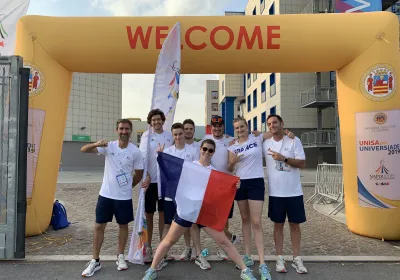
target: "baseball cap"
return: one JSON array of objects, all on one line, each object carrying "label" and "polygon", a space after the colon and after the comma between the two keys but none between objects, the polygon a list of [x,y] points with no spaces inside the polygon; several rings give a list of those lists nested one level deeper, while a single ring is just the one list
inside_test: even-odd
[{"label": "baseball cap", "polygon": [[222,117],[221,116],[213,115],[211,118],[211,125],[218,124],[224,125],[224,121]]}]

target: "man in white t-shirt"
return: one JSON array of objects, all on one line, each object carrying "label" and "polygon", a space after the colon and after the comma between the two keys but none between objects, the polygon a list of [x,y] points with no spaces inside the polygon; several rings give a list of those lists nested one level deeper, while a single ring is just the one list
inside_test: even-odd
[{"label": "man in white t-shirt", "polygon": [[[199,142],[194,141],[195,128],[195,124],[193,120],[189,119],[185,119],[182,124],[183,124],[184,130],[184,140],[186,144],[187,145],[191,146],[196,152],[197,150],[197,158],[201,157],[200,156],[200,147]],[[184,250],[181,254],[180,256],[180,260],[189,260],[194,258],[195,256],[191,247],[190,240],[191,242],[191,236],[190,231],[186,231],[184,234],[185,245],[186,245]]]},{"label": "man in white t-shirt", "polygon": [[148,233],[148,245],[146,248],[145,260],[143,262],[148,263],[152,261],[152,247],[153,227],[154,213],[158,207],[159,221],[159,237],[161,242],[164,225],[164,201],[158,197],[160,197],[158,190],[159,190],[157,182],[158,182],[157,174],[158,166],[156,158],[157,158],[157,150],[159,146],[169,147],[173,144],[173,140],[171,132],[163,130],[163,126],[166,119],[164,112],[158,109],[154,109],[149,112],[147,119],[147,123],[151,126],[152,130],[149,136],[147,131],[143,133],[139,147],[142,153],[143,158],[146,158],[147,148],[147,142],[150,136],[149,148],[150,150],[148,156],[148,169],[144,179],[142,185],[146,190],[145,195],[145,211]]},{"label": "man in white t-shirt", "polygon": [[293,251],[293,261],[292,265],[299,274],[308,273],[299,255],[300,251],[300,243],[301,239],[300,224],[306,221],[302,187],[300,177],[300,169],[305,168],[305,153],[300,139],[296,137],[292,139],[285,135],[283,127],[284,124],[282,118],[278,115],[270,115],[267,119],[267,125],[273,137],[264,141],[263,146],[263,151],[266,158],[268,179],[269,195],[269,206],[268,215],[274,223],[274,236],[276,252],[277,256],[276,271],[282,273],[287,272],[285,266],[285,262],[282,256],[283,252],[283,231],[285,222],[287,217],[289,222]]},{"label": "man in white t-shirt", "polygon": [[[184,127],[182,123],[174,123],[171,128],[172,135],[174,140],[174,145],[167,148],[160,146],[159,150],[165,153],[182,159],[186,161],[192,162],[199,159],[199,154],[196,149],[189,145],[185,143],[184,132]],[[168,197],[164,197],[164,222],[165,224],[163,232],[163,238],[166,236],[176,213],[176,206],[173,200]],[[193,257],[192,255],[192,251],[190,247],[190,239],[187,239],[187,235],[184,236],[186,245],[189,249],[185,254],[184,259],[189,260]],[[158,269],[162,269],[167,264],[165,259],[163,259],[158,266]],[[200,241],[194,240],[195,243]]]},{"label": "man in white t-shirt", "polygon": [[[211,165],[215,167],[219,171],[229,174],[232,174],[228,169],[229,160],[228,155],[228,148],[230,144],[235,138],[225,134],[224,133],[225,129],[224,125],[224,121],[222,117],[213,115],[210,122],[212,135],[207,134],[203,138],[199,143],[199,146],[206,139],[212,139],[216,144],[216,149],[214,155],[211,160]],[[233,203],[224,231],[227,236],[233,244],[236,244],[238,240],[238,236],[233,234],[229,230],[229,219],[233,218],[234,203]],[[227,260],[227,256],[222,250],[218,250],[217,253],[218,257],[223,260]]]},{"label": "man in white t-shirt", "polygon": [[129,141],[132,131],[132,124],[130,120],[126,119],[117,120],[116,129],[118,140],[109,142],[102,140],[92,144],[87,144],[81,148],[81,152],[88,153],[96,153],[105,156],[105,164],[103,181],[100,191],[96,208],[96,221],[94,234],[93,251],[93,258],[82,273],[82,276],[89,277],[101,268],[99,256],[104,237],[104,233],[107,223],[112,221],[114,215],[119,226],[119,233],[118,244],[119,250],[117,260],[118,270],[125,270],[128,268],[125,260],[124,253],[128,237],[128,224],[134,220],[132,201],[132,188],[140,182],[143,176],[143,160],[140,150],[133,144]]}]

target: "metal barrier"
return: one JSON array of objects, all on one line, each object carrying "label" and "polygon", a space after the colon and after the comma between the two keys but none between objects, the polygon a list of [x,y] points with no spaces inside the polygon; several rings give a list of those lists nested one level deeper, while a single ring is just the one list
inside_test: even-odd
[{"label": "metal barrier", "polygon": [[317,168],[315,188],[315,193],[306,203],[310,202],[317,198],[319,199],[315,203],[321,202],[326,203],[326,200],[330,200],[330,202],[339,203],[329,214],[330,215],[336,211],[337,214],[344,206],[344,196],[343,173],[343,166],[340,164],[319,164]]},{"label": "metal barrier", "polygon": [[29,69],[23,69],[23,59],[17,56],[5,57],[0,57],[0,135],[1,139],[0,144],[0,259],[4,259],[25,258],[25,252],[26,181],[26,157],[28,118],[29,78]]}]

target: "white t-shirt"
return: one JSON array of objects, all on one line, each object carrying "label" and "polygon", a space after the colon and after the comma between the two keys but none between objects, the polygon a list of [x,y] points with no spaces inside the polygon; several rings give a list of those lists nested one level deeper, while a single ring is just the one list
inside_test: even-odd
[{"label": "white t-shirt", "polygon": [[208,134],[203,137],[203,139],[199,142],[202,143],[205,139],[209,139],[213,140],[216,144],[216,147],[215,152],[211,160],[211,164],[219,171],[229,174],[231,174],[231,173],[228,169],[228,165],[229,161],[228,152],[229,143],[235,138],[231,137],[227,137],[225,134],[221,139],[217,139],[212,135]]},{"label": "white t-shirt", "polygon": [[177,149],[175,145],[172,146],[166,149],[164,149],[164,153],[183,159],[186,161],[191,161],[191,162],[199,159],[197,151],[190,145],[186,144],[185,143],[185,147],[182,149],[181,150]]},{"label": "white t-shirt", "polygon": [[197,142],[195,141],[191,144],[185,144],[191,146],[194,150],[195,148],[198,158],[200,157],[200,142]]},{"label": "white t-shirt", "polygon": [[[291,197],[303,195],[300,176],[300,169],[291,167],[284,162],[276,162],[269,153],[268,149],[279,153],[288,158],[294,159],[305,160],[305,153],[301,142],[299,138],[290,139],[287,135],[282,140],[277,142],[272,138],[265,140],[263,144],[263,150],[266,158],[268,179],[269,195],[276,197]],[[283,171],[279,171],[278,169],[283,169]]]},{"label": "white t-shirt", "polygon": [[257,137],[252,134],[250,134],[247,141],[245,143],[239,144],[237,139],[234,144],[228,148],[229,151],[235,154],[240,156],[240,161],[236,165],[236,176],[240,177],[240,179],[245,179],[264,178],[263,163],[262,159],[263,155],[262,147],[263,135],[261,134]]},{"label": "white t-shirt", "polygon": [[[192,162],[199,159],[196,150],[191,146],[187,144],[186,143],[184,149],[180,150],[177,149],[175,145],[172,146],[164,150],[164,153],[177,157],[186,161]],[[172,201],[172,199],[167,197],[165,197],[164,200],[168,201]]]},{"label": "white t-shirt", "polygon": [[208,169],[214,170],[218,170],[213,166],[211,164],[207,166],[203,166],[199,161],[193,161],[193,163],[204,167]]},{"label": "white t-shirt", "polygon": [[[150,149],[148,161],[148,173],[150,173],[151,183],[157,183],[157,155],[156,151],[159,145],[165,145],[164,150],[169,147],[173,145],[173,139],[172,132],[164,131],[160,134],[154,132],[150,133],[150,146],[149,144]],[[146,154],[146,143],[148,134],[148,130],[142,134],[141,142],[139,147],[142,153],[142,157],[145,158]],[[146,174],[143,175],[146,176]]]},{"label": "white t-shirt", "polygon": [[113,141],[108,143],[108,147],[97,147],[98,153],[105,156],[105,165],[102,185],[99,194],[104,197],[117,200],[128,200],[132,199],[132,192],[133,172],[136,170],[143,170],[144,168],[142,156],[140,150],[134,144],[130,143],[128,145],[125,149],[121,149],[118,145],[118,141]]}]

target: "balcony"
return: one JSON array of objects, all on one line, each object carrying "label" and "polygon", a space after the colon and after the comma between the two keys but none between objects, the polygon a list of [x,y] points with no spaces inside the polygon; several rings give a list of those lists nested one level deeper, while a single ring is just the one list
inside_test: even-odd
[{"label": "balcony", "polygon": [[322,109],[330,107],[334,107],[337,98],[336,87],[319,86],[315,86],[306,91],[301,93],[301,104],[302,108],[320,108]]},{"label": "balcony", "polygon": [[327,13],[335,13],[335,1],[333,0],[317,0],[319,1],[314,0],[310,0],[309,4],[306,6],[302,12],[302,14],[308,14]]},{"label": "balcony", "polygon": [[312,131],[306,132],[301,134],[301,141],[303,145],[304,148],[335,148],[336,146],[336,131],[334,130],[314,130],[316,131]]}]

